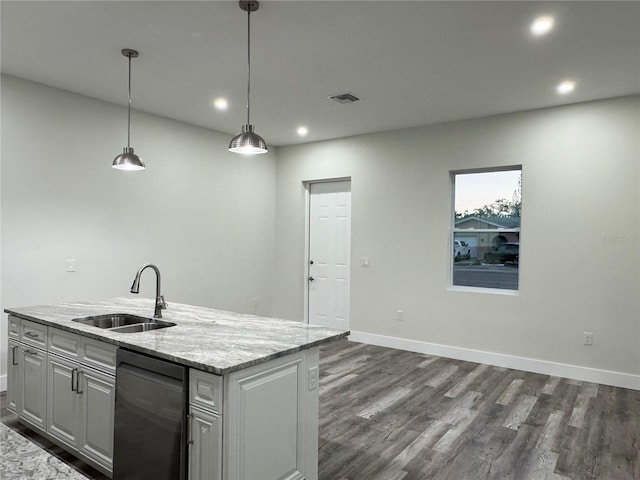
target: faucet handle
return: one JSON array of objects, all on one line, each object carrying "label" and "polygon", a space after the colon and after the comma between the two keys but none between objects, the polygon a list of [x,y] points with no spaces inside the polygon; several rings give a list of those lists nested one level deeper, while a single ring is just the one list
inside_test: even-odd
[{"label": "faucet handle", "polygon": [[165,302],[164,295],[162,295],[158,298],[160,298],[160,304],[162,309],[167,309],[167,303]]}]

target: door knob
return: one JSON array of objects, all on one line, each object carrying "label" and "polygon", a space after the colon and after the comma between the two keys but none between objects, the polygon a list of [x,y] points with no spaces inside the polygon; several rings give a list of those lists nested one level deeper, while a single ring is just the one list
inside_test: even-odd
[{"label": "door knob", "polygon": [[308,280],[310,281],[314,281],[314,278],[311,276],[309,276]]}]

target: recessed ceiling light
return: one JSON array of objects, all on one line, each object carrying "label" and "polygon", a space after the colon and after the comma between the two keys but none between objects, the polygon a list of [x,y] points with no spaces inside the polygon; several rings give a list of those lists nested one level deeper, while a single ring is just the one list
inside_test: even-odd
[{"label": "recessed ceiling light", "polygon": [[219,110],[226,110],[228,107],[228,103],[226,99],[221,97],[215,99],[213,103],[214,107]]},{"label": "recessed ceiling light", "polygon": [[536,18],[531,25],[530,29],[533,35],[540,36],[547,34],[554,26],[554,21],[553,17],[546,16]]},{"label": "recessed ceiling light", "polygon": [[296,131],[299,136],[306,136],[308,132],[308,128],[305,126],[299,126]]},{"label": "recessed ceiling light", "polygon": [[568,80],[564,80],[566,81],[561,82],[556,88],[557,93],[563,95],[573,92],[575,88],[576,83],[574,81]]}]

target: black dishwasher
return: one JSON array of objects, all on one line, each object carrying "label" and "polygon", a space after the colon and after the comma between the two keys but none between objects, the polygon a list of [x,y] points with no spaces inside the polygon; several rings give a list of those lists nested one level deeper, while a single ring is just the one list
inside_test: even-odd
[{"label": "black dishwasher", "polygon": [[186,367],[173,363],[120,348],[117,354],[113,466],[113,480],[185,480],[187,476],[186,441],[187,398],[188,384]]}]

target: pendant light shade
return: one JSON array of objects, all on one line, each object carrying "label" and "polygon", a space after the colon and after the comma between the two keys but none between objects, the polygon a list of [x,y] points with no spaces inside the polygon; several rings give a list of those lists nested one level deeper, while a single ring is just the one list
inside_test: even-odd
[{"label": "pendant light shade", "polygon": [[242,132],[234,137],[229,144],[229,151],[236,153],[253,154],[258,154],[267,152],[268,148],[263,138],[256,134],[253,130],[253,125],[248,124],[242,126]]},{"label": "pendant light shade", "polygon": [[131,59],[138,57],[139,53],[135,50],[129,49],[122,49],[122,55],[128,57],[129,64],[128,97],[128,118],[127,141],[127,146],[123,148],[123,153],[115,157],[112,163],[112,167],[116,169],[133,171],[145,169],[145,165],[141,158],[136,153],[135,155],[134,150],[130,145],[130,134],[131,112]]},{"label": "pendant light shade", "polygon": [[134,149],[131,147],[124,147],[123,153],[115,157],[112,164],[112,168],[123,170],[141,170],[145,169],[145,165],[141,159],[138,155],[134,153]]},{"label": "pendant light shade", "polygon": [[247,12],[247,110],[247,123],[242,126],[242,132],[234,137],[229,144],[229,151],[236,153],[247,154],[257,154],[266,153],[268,149],[267,145],[263,138],[254,132],[254,128],[250,121],[250,74],[251,70],[250,51],[250,13],[259,9],[259,1],[240,1],[239,5],[242,10]]}]

